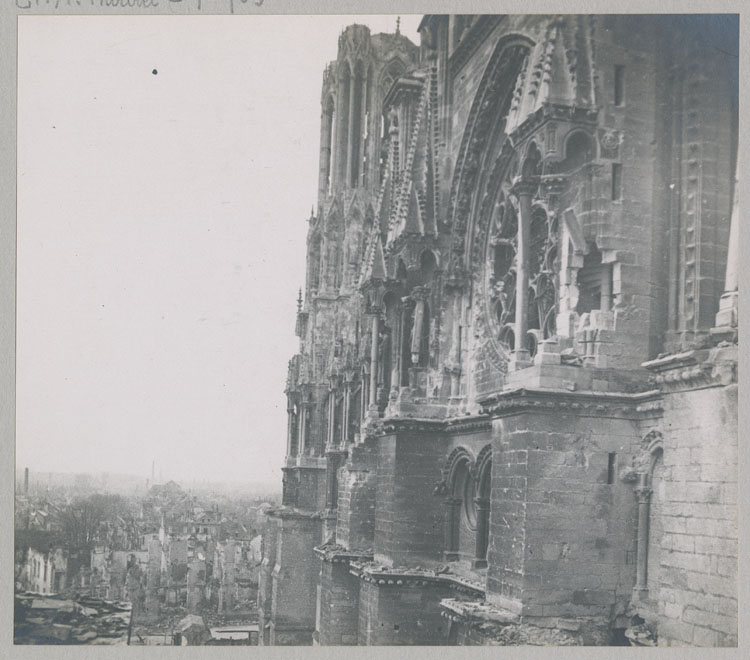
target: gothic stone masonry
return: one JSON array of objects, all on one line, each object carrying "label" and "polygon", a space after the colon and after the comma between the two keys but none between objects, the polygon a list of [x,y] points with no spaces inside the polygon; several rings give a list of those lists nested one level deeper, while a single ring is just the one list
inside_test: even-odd
[{"label": "gothic stone masonry", "polygon": [[321,99],[319,200],[308,222],[307,280],[298,300],[299,353],[288,363],[288,430],[282,507],[268,511],[259,597],[263,644],[612,644],[726,646],[737,645],[737,248],[739,216],[736,187],[738,22],[733,16],[492,16],[425,16],[418,47],[401,34],[371,34],[365,26],[351,25],[339,37],[338,58],[325,69]]}]

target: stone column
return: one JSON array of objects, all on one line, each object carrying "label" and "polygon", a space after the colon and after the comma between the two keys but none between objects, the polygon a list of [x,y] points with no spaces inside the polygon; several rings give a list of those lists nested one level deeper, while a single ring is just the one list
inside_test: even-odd
[{"label": "stone column", "polygon": [[366,420],[369,403],[369,374],[367,374],[365,370],[362,370],[360,377],[361,378],[360,399],[360,405],[361,421]]},{"label": "stone column", "polygon": [[514,332],[515,336],[515,343],[509,367],[515,370],[524,368],[531,365],[529,354],[526,348],[526,336],[528,329],[528,269],[531,217],[531,203],[532,197],[537,185],[526,180],[521,180],[514,185],[513,192],[518,196],[519,202],[516,266],[516,303]]},{"label": "stone column", "polygon": [[334,390],[333,382],[329,388],[328,404],[327,437],[327,449],[332,447],[334,442],[335,411],[335,388]]},{"label": "stone column", "polygon": [[635,491],[638,503],[637,557],[636,572],[636,584],[634,588],[634,599],[644,599],[648,593],[647,572],[650,498],[652,491],[648,484],[648,477],[647,473],[640,473],[639,478],[639,484]]},{"label": "stone column", "polygon": [[342,422],[342,445],[345,446],[350,442],[349,432],[351,404],[351,390],[353,378],[353,373],[345,373]]},{"label": "stone column", "polygon": [[411,294],[415,302],[414,316],[413,321],[411,343],[411,360],[413,365],[417,366],[420,360],[421,346],[421,341],[424,321],[425,299],[428,293],[421,287],[416,287]]},{"label": "stone column", "polygon": [[360,131],[358,160],[359,158],[359,181],[360,185],[364,186],[366,181],[365,160],[368,159],[367,147],[369,146],[369,132],[370,128],[368,124],[368,105],[370,101],[367,95],[368,75],[367,69],[365,67],[361,80],[360,105],[360,116],[359,129]]},{"label": "stone column", "polygon": [[488,534],[489,524],[490,502],[489,498],[478,497],[474,500],[476,505],[477,515],[476,543],[475,550],[475,557],[471,565],[475,568],[483,568],[487,566]]},{"label": "stone column", "polygon": [[458,558],[458,525],[460,518],[460,507],[462,500],[452,496],[445,499],[444,503],[445,507],[444,512],[444,559],[447,561],[456,561]]},{"label": "stone column", "polygon": [[287,408],[288,418],[287,446],[287,456],[291,456],[293,454],[294,444],[294,416],[295,416],[293,404],[289,399]]},{"label": "stone column", "polygon": [[371,349],[370,372],[370,381],[369,404],[370,407],[377,405],[377,383],[378,361],[378,342],[379,320],[379,309],[373,308],[371,311],[372,315],[371,328]]}]

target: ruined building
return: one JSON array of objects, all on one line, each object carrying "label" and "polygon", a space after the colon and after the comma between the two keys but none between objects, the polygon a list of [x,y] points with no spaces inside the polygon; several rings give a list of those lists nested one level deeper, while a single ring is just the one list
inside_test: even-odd
[{"label": "ruined building", "polygon": [[588,644],[735,645],[737,641],[737,198],[736,185],[738,21],[734,18],[661,16],[425,16],[418,46],[401,34],[375,34],[356,24],[340,35],[338,56],[322,78],[319,201],[308,222],[306,283],[298,304],[299,353],[290,360],[287,386],[288,420],[282,506],[268,510],[259,598],[263,644]]}]

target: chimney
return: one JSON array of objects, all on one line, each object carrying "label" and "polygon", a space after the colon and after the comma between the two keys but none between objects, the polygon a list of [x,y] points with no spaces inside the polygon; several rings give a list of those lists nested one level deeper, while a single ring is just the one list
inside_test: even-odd
[{"label": "chimney", "polygon": [[29,476],[29,469],[27,466],[24,471],[24,495],[28,497]]}]

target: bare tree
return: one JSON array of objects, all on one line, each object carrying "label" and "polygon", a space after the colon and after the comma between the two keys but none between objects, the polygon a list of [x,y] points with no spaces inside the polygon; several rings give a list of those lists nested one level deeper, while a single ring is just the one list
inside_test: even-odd
[{"label": "bare tree", "polygon": [[97,540],[103,523],[114,520],[116,516],[126,513],[127,505],[124,499],[120,495],[95,493],[84,497],[77,498],[61,511],[60,518],[62,525],[62,531],[71,550],[90,550]]}]

